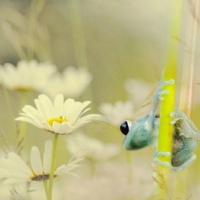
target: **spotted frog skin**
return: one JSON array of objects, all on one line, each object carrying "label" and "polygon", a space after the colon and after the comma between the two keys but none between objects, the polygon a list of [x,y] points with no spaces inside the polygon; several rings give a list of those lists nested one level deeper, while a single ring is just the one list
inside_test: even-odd
[{"label": "spotted frog skin", "polygon": [[200,138],[200,133],[199,131],[189,117],[179,109],[175,108],[173,113],[171,113],[172,120],[170,124],[173,124],[173,137],[172,154],[171,163],[163,162],[158,159],[158,156],[168,156],[171,154],[168,152],[157,152],[158,131],[160,118],[159,115],[156,115],[155,112],[159,105],[160,100],[163,100],[163,94],[169,94],[167,90],[162,91],[163,87],[169,84],[173,84],[174,82],[171,78],[171,80],[163,82],[159,82],[157,91],[154,95],[150,114],[136,121],[131,121],[127,120],[122,123],[120,127],[121,132],[125,135],[123,142],[124,148],[127,150],[136,150],[141,149],[147,146],[152,146],[156,152],[154,156],[154,163],[166,166],[170,166],[175,171],[180,171],[186,168],[193,163],[196,158],[196,155],[192,153],[194,152],[198,145],[198,141]]}]

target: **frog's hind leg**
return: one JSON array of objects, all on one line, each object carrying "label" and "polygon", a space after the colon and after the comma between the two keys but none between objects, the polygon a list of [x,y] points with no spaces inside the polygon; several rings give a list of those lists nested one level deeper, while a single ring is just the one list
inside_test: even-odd
[{"label": "frog's hind leg", "polygon": [[176,172],[177,172],[181,171],[189,166],[195,161],[197,156],[194,154],[192,154],[191,157],[188,158],[185,162],[178,166],[171,166],[171,169]]},{"label": "frog's hind leg", "polygon": [[193,139],[200,140],[200,132],[196,127],[190,118],[184,113],[179,109],[177,108],[175,108],[173,113],[170,114],[171,117],[173,117],[173,121],[172,119],[171,124],[175,124],[181,123],[175,127],[178,129],[180,135],[183,135],[184,137]]},{"label": "frog's hind leg", "polygon": [[169,157],[170,156],[170,152],[155,152],[154,157],[153,163],[154,162],[156,164],[161,165],[167,167],[171,166],[171,163],[162,161],[157,157],[160,156]]},{"label": "frog's hind leg", "polygon": [[154,163],[158,165],[161,165],[167,167],[171,167],[171,170],[177,172],[181,171],[191,165],[195,160],[197,156],[194,154],[192,154],[188,159],[187,157],[186,161],[179,165],[175,166],[173,166],[174,162],[173,164],[173,157],[172,160],[172,164],[168,162],[164,162],[159,159],[158,160],[158,156],[162,156],[166,157],[170,156],[170,152],[156,152],[154,155]]}]

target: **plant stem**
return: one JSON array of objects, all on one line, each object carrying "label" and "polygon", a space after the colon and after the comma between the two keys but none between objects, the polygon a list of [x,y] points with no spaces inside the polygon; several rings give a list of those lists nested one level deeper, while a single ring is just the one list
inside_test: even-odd
[{"label": "plant stem", "polygon": [[46,199],[51,200],[52,200],[52,196],[53,184],[54,176],[55,164],[56,156],[57,148],[58,138],[58,134],[55,134],[54,137],[53,145],[52,154],[51,170],[50,174],[49,185],[48,198]]},{"label": "plant stem", "polygon": [[87,57],[85,40],[84,33],[83,25],[82,23],[80,9],[80,4],[79,0],[70,0],[69,3],[69,9],[70,17],[72,28],[73,33],[74,45],[76,57],[77,62],[78,66],[83,66],[87,68],[88,68],[88,61]]},{"label": "plant stem", "polygon": [[[187,34],[188,36],[186,39],[188,44],[189,50],[188,60],[186,60],[183,67],[181,87],[180,104],[180,109],[184,111],[188,116],[191,116],[191,110],[193,101],[194,85],[194,74],[196,66],[196,57],[197,45],[198,27],[198,23],[200,8],[200,2],[199,0],[195,0],[194,2],[193,0],[193,5],[194,10],[192,10],[190,14],[193,16],[188,22],[189,28],[188,26],[189,33]],[[187,57],[186,51],[184,57]]]},{"label": "plant stem", "polygon": [[35,47],[35,41],[37,21],[40,14],[42,10],[43,9],[46,2],[46,0],[33,0],[31,1],[30,10],[29,23],[28,32],[29,40],[32,41],[28,44],[27,49],[27,59],[29,60],[33,59],[34,55]]},{"label": "plant stem", "polygon": [[[72,28],[74,43],[74,44],[76,59],[78,67],[83,67],[89,71],[90,69],[88,61],[87,53],[86,49],[86,45],[84,33],[84,29],[81,17],[80,0],[69,0],[69,9],[70,17]],[[92,87],[90,83],[88,89],[84,94],[86,97],[87,95],[87,99],[90,99],[91,102],[93,102],[93,104],[91,104],[91,110],[95,111],[94,110],[94,99],[92,91]]]},{"label": "plant stem", "polygon": [[43,183],[45,191],[46,198],[48,199],[48,189],[47,180],[45,179],[43,179]]},{"label": "plant stem", "polygon": [[132,171],[133,167],[132,164],[132,156],[131,152],[126,151],[125,154],[126,152],[126,157],[127,169],[128,167],[127,172],[127,179],[128,183],[132,184],[131,183],[133,182]]},{"label": "plant stem", "polygon": [[[27,123],[23,122],[20,122],[20,130],[18,134],[17,143],[17,153],[20,155],[22,148],[23,150],[24,144],[24,143],[26,132]],[[21,92],[20,93],[20,110],[27,102],[28,96],[27,92],[23,91]]]},{"label": "plant stem", "polygon": [[[176,77],[178,61],[178,41],[174,37],[179,38],[180,31],[181,17],[182,4],[182,0],[178,0],[176,1],[172,0],[171,3],[172,6],[170,26],[170,36],[166,66],[165,65],[164,71],[163,80],[166,81],[170,79],[174,79],[176,83]],[[172,84],[174,85],[169,85],[165,86],[164,90],[168,90],[169,94],[165,96],[161,104],[160,121],[159,131],[158,144],[158,152],[171,152],[172,148],[173,132],[173,127],[170,123],[172,119],[170,116],[170,113],[173,112],[175,103],[175,94],[176,84]],[[162,166],[157,167],[158,171],[156,181],[158,183],[157,192],[159,199],[169,199],[169,188],[168,190],[169,182],[169,168]],[[171,163],[171,156],[165,157],[160,156],[159,158],[161,161]]]},{"label": "plant stem", "polygon": [[9,96],[7,88],[3,85],[3,91],[5,98],[6,104],[8,111],[10,119],[10,121],[14,122],[12,127],[14,127],[14,129],[13,134],[16,130],[15,129],[16,125],[14,119],[14,110],[12,108],[14,107],[12,105],[10,96]]},{"label": "plant stem", "polygon": [[[187,20],[185,24],[186,24],[186,31],[187,29],[185,40],[184,40],[187,45],[187,51],[184,51],[184,52],[183,59],[184,57],[182,68],[182,75],[180,95],[180,99],[179,108],[191,118],[192,114],[191,111],[193,106],[194,86],[195,80],[196,60],[198,40],[197,35],[198,37],[198,23],[200,8],[200,2],[199,0],[198,0],[191,1],[192,5],[191,5],[193,9],[191,11],[189,17],[187,14],[186,18]],[[185,168],[184,173],[177,174],[176,177],[174,185],[175,185],[174,196],[175,198],[186,199],[188,195],[188,178],[190,178],[188,172],[190,170],[186,169]]]}]

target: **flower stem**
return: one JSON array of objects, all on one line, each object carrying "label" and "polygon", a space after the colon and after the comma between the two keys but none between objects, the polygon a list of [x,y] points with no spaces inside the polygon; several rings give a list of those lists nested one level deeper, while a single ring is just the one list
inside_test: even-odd
[{"label": "flower stem", "polygon": [[36,33],[37,21],[40,14],[42,10],[43,9],[46,2],[46,0],[32,0],[31,3],[30,8],[29,25],[28,30],[28,34],[30,41],[31,41],[29,45],[27,45],[27,59],[30,60],[34,58],[35,43],[36,37]]},{"label": "flower stem", "polygon": [[[172,8],[170,26],[170,38],[169,42],[167,60],[166,65],[164,69],[163,80],[166,81],[170,79],[174,79],[176,84],[176,76],[178,65],[178,50],[179,45],[178,40],[173,37],[179,38],[180,32],[181,17],[182,5],[182,0],[176,0],[178,1],[171,0],[171,4]],[[160,121],[158,141],[158,152],[170,152],[170,155],[172,150],[173,130],[173,126],[170,124],[171,120],[170,113],[173,112],[175,103],[175,91],[177,85],[174,84],[165,86],[164,90],[168,90],[169,94],[165,96],[161,104]],[[158,165],[157,168],[157,175],[156,179],[157,185],[157,199],[168,199],[170,194],[169,193],[169,167],[162,166]],[[171,163],[171,156],[161,156],[159,158],[160,161]]]},{"label": "flower stem", "polygon": [[131,152],[126,151],[125,154],[126,152],[126,157],[127,169],[128,167],[127,172],[127,179],[128,183],[132,184],[131,183],[133,182],[132,171],[133,166],[132,165],[132,156]]},{"label": "flower stem", "polygon": [[47,180],[45,179],[43,179],[43,183],[45,191],[46,198],[48,199],[48,189]]},{"label": "flower stem", "polygon": [[78,66],[83,66],[87,68],[88,68],[88,60],[87,56],[85,39],[84,35],[84,31],[82,22],[81,17],[80,3],[79,0],[70,0],[69,3],[69,9],[70,17],[72,28],[73,33],[74,45],[76,57],[77,62]]},{"label": "flower stem", "polygon": [[[11,97],[9,96],[7,88],[3,85],[3,91],[5,98],[6,103],[6,107],[7,107],[10,119],[10,121],[14,122],[13,118],[14,120],[14,112],[12,108],[13,108],[12,104],[11,103]],[[15,125],[14,123],[12,127],[15,127]],[[12,131],[14,132],[17,130]]]},{"label": "flower stem", "polygon": [[[187,47],[188,51],[185,51],[183,56],[182,75],[181,83],[180,100],[179,107],[187,116],[191,118],[192,114],[193,101],[194,91],[195,75],[197,63],[196,62],[197,53],[198,37],[198,22],[200,10],[200,1],[198,0],[194,0],[196,1],[191,1],[192,6],[191,13],[186,17],[187,21],[185,22],[185,26],[187,31],[185,35],[186,35],[184,40],[187,45]],[[174,190],[174,196],[175,198],[186,199],[188,195],[188,179],[190,178],[191,174],[187,173],[189,172],[188,168],[184,170],[184,173],[177,174],[176,177],[174,185],[175,185]]]},{"label": "flower stem", "polygon": [[[20,125],[20,130],[17,136],[17,152],[20,156],[21,150],[22,150],[24,146],[24,142],[26,133],[26,129],[27,125],[26,127],[27,124],[25,122],[21,122]],[[21,93],[20,102],[20,108],[22,108],[27,102],[28,96],[27,92],[21,92],[20,95]]]},{"label": "flower stem", "polygon": [[56,158],[57,146],[58,138],[58,134],[56,134],[55,133],[54,138],[53,144],[52,155],[51,169],[50,176],[49,185],[48,198],[46,199],[51,200],[52,200],[52,196],[53,184],[54,177],[55,163]]},{"label": "flower stem", "polygon": [[[196,0],[191,3],[193,3],[192,7],[194,8],[190,13],[193,17],[192,19],[190,16],[190,21],[188,20],[188,32],[186,39],[185,39],[188,45],[189,53],[185,52],[184,58],[186,58],[184,64],[182,68],[182,80],[181,85],[180,104],[180,109],[184,111],[190,118],[191,116],[191,110],[193,101],[194,85],[195,80],[194,79],[195,72],[196,66],[196,61],[197,53],[196,55],[197,50],[198,40],[197,35],[198,37],[198,21],[200,14],[199,15],[200,9],[200,0]],[[189,16],[186,17],[189,18]]]},{"label": "flower stem", "polygon": [[[89,71],[90,70],[90,66],[89,66],[87,53],[86,48],[86,43],[84,33],[84,27],[82,22],[81,13],[80,0],[69,0],[69,9],[70,17],[72,28],[72,32],[73,36],[75,53],[77,64],[80,68],[80,66],[83,67]],[[93,104],[91,106],[91,110],[94,110],[94,99],[92,91],[92,87],[91,84],[90,84],[87,91],[85,93],[88,97]]]}]

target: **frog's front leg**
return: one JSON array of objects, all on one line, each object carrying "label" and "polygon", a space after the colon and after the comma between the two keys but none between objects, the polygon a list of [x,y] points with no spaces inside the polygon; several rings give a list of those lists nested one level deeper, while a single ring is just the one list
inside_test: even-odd
[{"label": "frog's front leg", "polygon": [[163,94],[164,95],[169,93],[168,90],[162,90],[163,88],[164,87],[170,84],[174,84],[174,80],[172,79],[171,79],[167,81],[162,81],[162,80],[159,82],[157,90],[155,94],[154,95],[152,103],[152,107],[151,111],[149,115],[149,118],[148,123],[149,121],[153,122],[155,118],[155,112],[158,107],[159,103],[160,100],[164,100]]},{"label": "frog's front leg", "polygon": [[164,100],[163,94],[164,95],[165,95],[169,93],[168,90],[162,90],[163,88],[164,87],[170,84],[174,84],[174,80],[173,79],[169,79],[171,80],[163,81],[161,80],[158,85],[158,87],[155,93],[153,98],[151,111],[147,119],[144,124],[144,128],[147,133],[153,137],[149,137],[150,139],[154,138],[153,140],[149,141],[149,145],[154,146],[156,145],[157,141],[158,134],[159,118],[160,117],[155,114],[157,108],[158,108],[160,100]]}]

